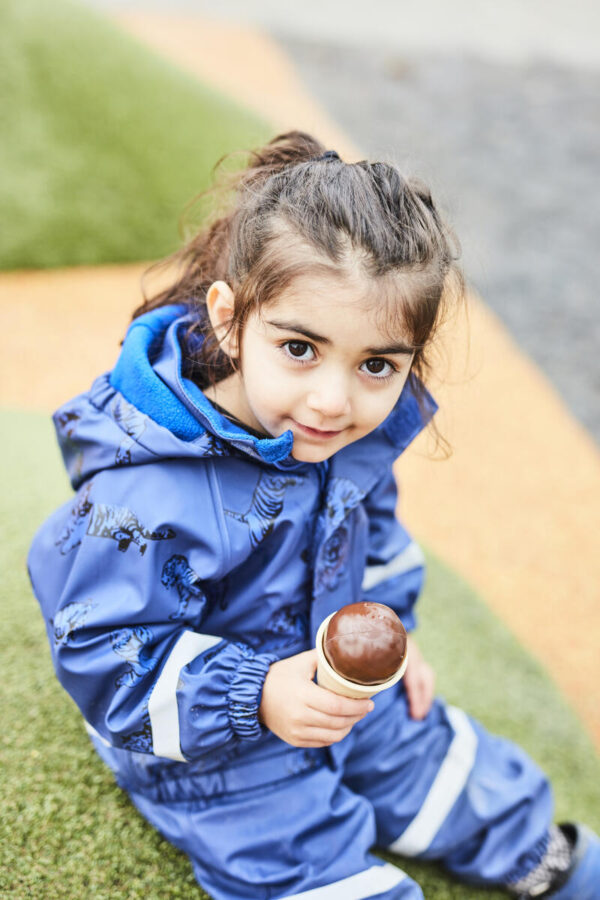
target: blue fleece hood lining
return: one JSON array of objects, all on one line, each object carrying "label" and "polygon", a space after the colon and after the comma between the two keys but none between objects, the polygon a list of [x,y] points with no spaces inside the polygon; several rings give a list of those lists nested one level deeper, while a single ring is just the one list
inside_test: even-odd
[{"label": "blue fleece hood lining", "polygon": [[[121,354],[110,376],[110,384],[138,409],[183,441],[190,442],[202,436],[208,430],[155,372],[153,364],[169,327],[179,318],[177,332],[187,324],[187,307],[180,305],[159,308],[140,317],[131,324],[126,335]],[[218,412],[195,383],[182,375],[182,362],[180,340],[173,341],[176,356],[177,379],[188,400],[208,422],[215,434],[233,443],[248,445],[266,462],[278,462],[289,456],[293,445],[293,436],[291,430],[276,438],[258,439],[232,423]]]},{"label": "blue fleece hood lining", "polygon": [[157,376],[152,367],[152,361],[160,347],[164,333],[175,317],[185,313],[185,306],[170,306],[153,311],[135,320],[128,329],[119,358],[110,376],[110,384],[124,396],[128,401],[158,424],[166,428],[182,440],[190,441],[202,435],[205,430],[170,389]]}]

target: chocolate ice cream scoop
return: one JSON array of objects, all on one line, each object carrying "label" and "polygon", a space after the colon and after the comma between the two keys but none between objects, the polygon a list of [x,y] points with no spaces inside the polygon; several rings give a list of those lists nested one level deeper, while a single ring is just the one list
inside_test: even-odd
[{"label": "chocolate ice cream scoop", "polygon": [[402,622],[390,607],[374,602],[364,601],[346,605],[336,612],[329,621],[323,641],[323,651],[328,662],[339,675],[348,680],[362,684],[375,684],[385,681],[394,675],[404,660],[407,648],[407,635]]}]

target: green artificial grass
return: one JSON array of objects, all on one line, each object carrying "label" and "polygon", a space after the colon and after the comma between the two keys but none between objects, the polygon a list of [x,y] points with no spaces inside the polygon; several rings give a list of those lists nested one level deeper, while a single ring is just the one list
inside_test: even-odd
[{"label": "green artificial grass", "polygon": [[0,215],[3,225],[0,246],[0,269],[48,267],[157,259],[179,247],[178,222],[186,204],[208,185],[212,168],[223,153],[254,147],[272,135],[265,124],[152,53],[100,15],[72,0],[2,0],[0,7],[0,119]]},{"label": "green artificial grass", "polygon": [[[70,494],[48,419],[39,415],[3,412],[0,416],[3,438],[0,463],[7,476],[0,515],[1,541],[0,645],[2,649],[2,733],[0,737],[0,896],[19,898],[93,898],[97,900],[158,900],[182,897],[198,900],[207,896],[195,883],[189,862],[142,820],[91,748],[78,711],[54,678],[43,624],[25,572],[25,555],[35,527]],[[540,668],[461,580],[430,555],[428,585],[421,601],[420,644],[438,672],[440,694],[478,716],[491,729],[518,740],[549,773],[555,785],[558,817],[585,821],[600,830],[600,764],[579,722]],[[506,895],[452,882],[438,867],[381,855],[398,863],[421,884],[428,900],[497,900]]]}]

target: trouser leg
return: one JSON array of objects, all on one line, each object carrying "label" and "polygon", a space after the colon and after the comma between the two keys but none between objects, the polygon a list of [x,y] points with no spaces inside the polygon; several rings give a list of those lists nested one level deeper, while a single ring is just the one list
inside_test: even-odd
[{"label": "trouser leg", "polygon": [[[190,857],[198,883],[216,900],[348,900],[424,900],[421,890],[399,867],[383,861],[368,852],[375,841],[375,817],[370,802],[343,785],[340,772],[323,762],[294,776],[269,782],[278,760],[264,760],[264,779],[253,763],[252,777],[257,786],[223,793],[219,774],[194,778],[160,779],[146,789],[136,779],[135,769],[120,751],[114,752],[97,745],[104,760],[117,771],[117,778],[141,813],[163,836]],[[244,785],[244,766],[237,766],[236,781]]]},{"label": "trouser leg", "polygon": [[483,727],[460,710],[437,701],[425,720],[417,723],[408,716],[405,695],[401,692],[396,701],[381,704],[369,726],[359,730],[344,764],[346,785],[370,800],[376,816],[377,843],[403,855],[439,860],[458,877],[479,883],[500,884],[517,879],[535,866],[545,851],[553,808],[551,789],[545,776],[521,748],[508,741],[489,734]]},{"label": "trouser leg", "polygon": [[369,804],[338,783],[329,769],[322,769],[277,785],[201,802],[183,804],[157,803],[131,792],[131,798],[140,811],[162,834],[190,856],[198,882],[217,900],[265,900],[269,898],[328,900],[335,898],[379,898],[383,900],[421,900],[422,892],[399,868],[383,862],[367,852],[375,837],[374,816]]}]

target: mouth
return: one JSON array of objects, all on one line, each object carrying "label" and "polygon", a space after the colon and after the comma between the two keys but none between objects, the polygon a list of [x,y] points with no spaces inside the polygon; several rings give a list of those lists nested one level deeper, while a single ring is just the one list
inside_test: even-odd
[{"label": "mouth", "polygon": [[321,430],[309,427],[293,420],[295,425],[302,434],[316,439],[325,440],[333,438],[341,433],[343,429],[332,431]]}]

